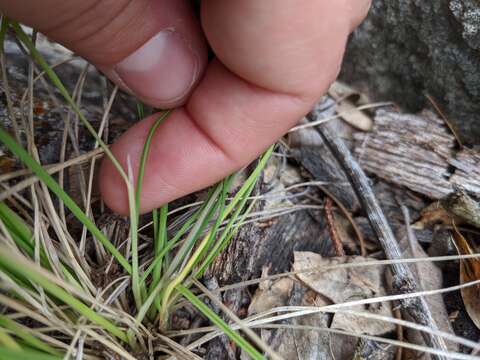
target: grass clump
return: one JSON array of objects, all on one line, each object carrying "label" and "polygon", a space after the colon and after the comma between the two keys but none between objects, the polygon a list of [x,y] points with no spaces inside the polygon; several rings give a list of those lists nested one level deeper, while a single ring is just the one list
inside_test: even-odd
[{"label": "grass clump", "polygon": [[[27,187],[0,202],[0,304],[3,310],[0,316],[0,359],[65,359],[74,358],[97,359],[103,354],[129,359],[151,357],[155,354],[174,355],[179,352],[194,355],[173,340],[164,337],[170,326],[171,314],[186,300],[221,330],[254,359],[262,358],[260,352],[202,301],[193,287],[196,280],[201,278],[216,257],[228,244],[249,212],[249,198],[261,172],[272,153],[272,147],[261,156],[255,168],[236,192],[230,194],[236,174],[229,176],[212,187],[201,204],[184,215],[176,231],[167,231],[173,220],[167,204],[153,211],[151,248],[142,243],[140,235],[140,196],[151,140],[158,127],[169,115],[168,111],[161,113],[149,132],[141,159],[137,184],[133,183],[130,171],[123,169],[81,109],[78,99],[71,95],[55,72],[35,46],[34,36],[29,36],[18,23],[3,18],[0,34],[2,46],[7,33],[14,34],[20,46],[30,57],[30,73],[26,106],[28,114],[21,127],[12,116],[15,129],[22,129],[24,138],[13,137],[4,127],[0,127],[0,143],[28,169],[27,174],[36,180]],[[63,189],[63,184],[40,163],[31,126],[34,82],[34,74],[47,79],[55,94],[60,94],[64,102],[116,167],[126,184],[130,208],[128,238],[110,237],[108,231],[98,225],[88,196],[84,196],[85,203],[80,205]],[[87,251],[78,237],[80,233],[71,226],[75,223],[81,225],[89,243]],[[66,216],[61,216],[58,204],[68,209]],[[143,106],[138,106],[139,117],[143,115]],[[89,158],[90,163],[92,169],[96,158]],[[2,187],[7,190],[9,186],[5,182]],[[27,147],[17,141],[27,142]],[[99,287],[99,277],[104,279]]]}]

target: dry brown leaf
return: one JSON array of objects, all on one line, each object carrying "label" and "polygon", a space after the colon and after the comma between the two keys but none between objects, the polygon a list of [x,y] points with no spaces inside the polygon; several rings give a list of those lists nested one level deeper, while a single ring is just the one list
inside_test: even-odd
[{"label": "dry brown leaf", "polygon": [[457,219],[453,214],[449,213],[440,203],[441,202],[437,201],[424,208],[421,212],[421,218],[416,222],[412,226],[412,228],[421,230],[422,229],[429,228],[436,224],[446,224],[450,225],[453,218]]},{"label": "dry brown leaf", "polygon": [[[291,293],[294,281],[289,278],[282,278],[274,282],[267,280],[261,282],[253,297],[248,310],[249,315],[260,313],[271,309],[277,307],[286,305]],[[262,269],[262,276],[268,276],[268,266]]]},{"label": "dry brown leaf", "polygon": [[373,127],[373,121],[371,117],[367,115],[361,110],[358,109],[356,105],[348,100],[344,100],[338,104],[336,110],[342,119],[350,125],[362,131],[370,131]]},{"label": "dry brown leaf", "polygon": [[[476,285],[467,287],[462,289],[461,293],[465,307],[470,317],[476,326],[480,329],[480,285]],[[462,284],[480,279],[480,260],[476,257],[471,259],[464,259],[460,260],[460,283]],[[460,233],[456,227],[454,226],[453,237],[458,253],[464,255],[473,254],[474,252],[465,237]]]},{"label": "dry brown leaf", "polygon": [[316,271],[311,273],[301,273],[296,276],[313,290],[321,294],[334,303],[339,303],[352,300],[384,295],[386,293],[382,279],[383,275],[384,267],[378,266],[368,266],[360,268],[350,268],[330,269],[326,271],[319,271],[318,268],[341,264],[375,261],[375,259],[361,256],[335,257],[322,257],[321,255],[311,252],[294,252],[293,271],[307,270],[315,267]]},{"label": "dry brown leaf", "polygon": [[[443,287],[443,277],[441,269],[431,262],[421,262],[411,265],[412,271],[414,273],[418,287],[418,291],[439,289]],[[454,334],[442,295],[437,294],[425,297],[426,301],[434,319],[436,326],[442,331]],[[421,258],[428,257],[414,235],[409,242],[406,228],[402,229],[397,232],[397,237],[404,258],[416,257]],[[422,336],[418,331],[410,329],[406,329],[406,336],[409,342],[422,345],[425,344]],[[446,345],[450,351],[458,351],[458,347],[455,343],[446,341]],[[419,353],[409,350],[403,352],[408,355],[413,353],[412,358],[418,357]],[[424,354],[423,359],[429,359],[429,355]],[[403,314],[407,320],[412,320],[405,314]]]},{"label": "dry brown leaf", "polygon": [[373,122],[372,118],[357,108],[357,104],[362,100],[362,96],[354,89],[344,84],[336,82],[330,86],[328,94],[338,101],[336,111],[346,123],[362,131],[370,131],[373,126]]},{"label": "dry brown leaf", "polygon": [[[386,294],[384,276],[384,267],[375,266],[358,268],[349,268],[331,269],[324,271],[318,271],[318,268],[340,264],[373,261],[373,258],[359,256],[326,258],[311,252],[295,252],[293,269],[296,271],[315,268],[315,273],[301,273],[297,275],[300,280],[317,293],[337,304],[345,302],[387,295]],[[395,331],[395,325],[388,323],[367,318],[339,312],[334,315],[331,325],[332,328],[353,332],[380,336]],[[348,359],[354,353],[357,346],[358,339],[344,336],[334,336],[331,342],[331,347],[336,359]],[[389,317],[393,317],[390,303],[375,303],[368,306],[363,306],[352,307],[352,310],[367,312]]]},{"label": "dry brown leaf", "polygon": [[[330,354],[329,345],[330,337],[328,333],[311,330],[269,329],[261,329],[260,332],[262,340],[269,344],[272,349],[281,355],[284,360],[300,360],[315,359],[334,360]],[[287,278],[283,278],[275,281],[263,281],[255,294],[249,309],[249,315],[259,312],[268,310],[274,307],[287,305],[294,306],[323,306],[329,304],[313,291],[306,288],[297,281]],[[327,327],[330,319],[330,314],[318,313],[290,319],[282,323],[287,324],[320,327]],[[242,360],[250,358],[242,352]],[[265,267],[262,275],[268,274]]]},{"label": "dry brown leaf", "polygon": [[[340,360],[332,357],[329,346],[330,336],[328,333],[311,330],[301,330],[279,329],[277,330],[262,330],[262,338],[270,344],[272,348],[286,360],[307,360],[311,359]],[[293,288],[291,296],[288,302],[289,306],[320,306],[329,305],[326,301],[321,299],[320,296],[296,282]],[[290,319],[286,323],[286,324],[324,328],[328,327],[330,315],[319,313]]]},{"label": "dry brown leaf", "polygon": [[5,174],[12,171],[14,169],[15,165],[15,159],[5,155],[1,155],[1,150],[0,153],[0,172],[1,174]]}]

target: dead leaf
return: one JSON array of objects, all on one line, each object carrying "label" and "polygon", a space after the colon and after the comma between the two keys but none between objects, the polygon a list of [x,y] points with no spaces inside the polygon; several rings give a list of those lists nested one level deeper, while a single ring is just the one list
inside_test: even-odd
[{"label": "dead leaf", "polygon": [[[330,350],[330,336],[328,333],[314,330],[295,330],[286,328],[274,330],[262,329],[261,332],[262,339],[267,342],[270,346],[286,360],[308,360],[312,359],[335,360],[340,360],[333,357]],[[323,299],[313,291],[306,288],[299,283],[295,281],[288,304],[289,306],[322,306],[329,305],[327,301]],[[294,318],[288,320],[283,324],[318,327],[319,328],[327,328],[330,318],[329,314],[320,313]]]},{"label": "dead leaf", "polygon": [[[273,329],[261,329],[260,332],[262,340],[269,344],[272,349],[281,355],[284,360],[301,360],[314,359],[335,360],[330,356],[329,343],[330,339],[329,334],[313,330]],[[328,305],[328,302],[312,291],[301,285],[300,283],[289,278],[284,278],[274,281],[262,281],[253,298],[248,311],[249,315],[272,309],[275,307],[288,305],[293,306],[321,306]],[[326,328],[330,320],[330,314],[318,313],[289,319],[283,322],[283,324],[299,325]],[[268,268],[263,268],[262,275],[264,276],[268,274]],[[250,359],[243,351],[241,359]]]},{"label": "dead leaf", "polygon": [[453,219],[457,219],[454,215],[450,213],[441,205],[439,201],[437,201],[424,208],[421,212],[421,218],[416,222],[412,226],[412,228],[420,230],[432,227],[432,226],[437,224],[450,225]]},{"label": "dead leaf", "polygon": [[[411,266],[418,286],[418,291],[439,289],[443,287],[443,277],[441,269],[431,262],[418,262]],[[442,331],[454,334],[445,305],[443,298],[441,294],[424,297],[426,301],[434,319],[436,326]],[[413,235],[411,245],[408,239],[407,230],[402,229],[397,232],[397,236],[403,257],[407,258],[412,257],[429,257]],[[424,340],[419,332],[411,329],[406,329],[406,338],[412,343],[424,345]],[[446,341],[447,348],[452,351],[458,351],[458,345],[452,342]],[[411,351],[404,350],[406,354],[411,354]],[[408,320],[413,320],[406,316],[404,317]],[[425,353],[423,358],[429,358]],[[415,357],[418,355],[415,351]]]},{"label": "dead leaf", "polygon": [[318,254],[311,252],[294,252],[294,258],[293,271],[305,270],[314,268],[317,271],[310,273],[301,273],[296,276],[309,287],[327,298],[334,303],[339,303],[356,299],[362,299],[374,296],[380,296],[386,294],[383,284],[382,276],[384,267],[375,266],[367,266],[360,268],[349,268],[331,269],[324,271],[318,271],[319,268],[324,267],[348,263],[373,261],[376,259],[359,256],[339,257],[333,257],[325,258]]},{"label": "dead leaf", "polygon": [[[357,300],[376,297],[386,295],[384,276],[383,275],[385,268],[380,266],[371,266],[359,268],[343,268],[318,271],[318,268],[341,264],[373,261],[373,258],[359,256],[326,258],[311,252],[295,252],[293,269],[297,271],[315,268],[315,273],[300,273],[296,276],[310,288],[332,302],[337,304]],[[369,319],[363,316],[358,316],[339,312],[334,314],[331,324],[331,328],[352,332],[380,336],[395,331],[395,324]],[[335,359],[350,359],[357,348],[358,339],[347,336],[333,336],[331,342],[331,347]],[[386,316],[393,317],[390,303],[375,303],[368,306],[363,305],[350,308],[353,310]]]},{"label": "dead leaf", "polygon": [[[249,315],[251,315],[264,312],[273,308],[286,305],[293,287],[293,280],[289,278],[282,278],[274,282],[267,280],[261,282],[253,297],[248,310]],[[264,267],[262,271],[262,277],[267,276],[268,274],[268,267]]]},{"label": "dead leaf", "polygon": [[1,155],[0,153],[0,173],[2,174],[6,174],[10,172],[14,169],[15,165],[15,159],[12,158],[6,155]]},{"label": "dead leaf", "polygon": [[336,82],[330,86],[328,93],[337,101],[336,111],[345,122],[354,127],[362,131],[370,131],[373,126],[373,122],[372,118],[362,111],[357,108],[360,101],[363,100],[361,94],[352,88],[344,84]]},{"label": "dead leaf", "polygon": [[[471,286],[461,289],[461,293],[466,310],[475,325],[480,329],[480,285]],[[460,260],[460,283],[462,284],[480,279],[480,260],[476,257],[471,259],[464,259]],[[454,226],[453,237],[458,253],[464,255],[473,254],[474,252],[465,237],[460,233],[456,227]]]}]

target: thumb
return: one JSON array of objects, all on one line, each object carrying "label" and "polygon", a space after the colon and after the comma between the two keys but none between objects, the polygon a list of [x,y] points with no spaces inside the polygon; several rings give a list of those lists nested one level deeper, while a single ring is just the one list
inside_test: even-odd
[{"label": "thumb", "polygon": [[62,44],[94,64],[118,85],[150,105],[162,108],[175,106],[184,102],[202,74],[207,62],[207,51],[202,33],[188,1],[150,0],[15,0],[0,0],[0,11],[7,16],[33,27],[52,39]]}]

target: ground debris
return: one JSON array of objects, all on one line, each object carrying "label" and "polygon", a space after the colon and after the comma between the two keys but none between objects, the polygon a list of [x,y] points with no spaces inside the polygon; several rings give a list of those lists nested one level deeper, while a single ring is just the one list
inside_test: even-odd
[{"label": "ground debris", "polygon": [[364,170],[392,183],[409,188],[432,199],[440,199],[451,193],[456,185],[476,194],[480,194],[480,151],[472,149],[457,150],[455,138],[443,121],[432,113],[426,111],[418,115],[402,114],[394,111],[378,110],[375,117],[374,126],[370,133],[356,133],[354,137],[356,141],[355,148],[355,153],[361,166]]}]

